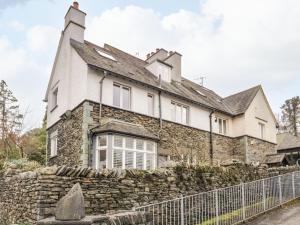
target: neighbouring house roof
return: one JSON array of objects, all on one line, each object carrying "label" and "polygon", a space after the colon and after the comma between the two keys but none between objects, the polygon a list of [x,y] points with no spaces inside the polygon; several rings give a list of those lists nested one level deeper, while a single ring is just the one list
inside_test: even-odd
[{"label": "neighbouring house roof", "polygon": [[[135,81],[140,83],[160,90],[200,105],[212,110],[219,111],[232,116],[235,116],[245,112],[261,86],[258,86],[231,96],[224,98],[221,97],[214,92],[187,79],[182,77],[182,83],[174,82],[169,83],[164,81],[160,82],[158,78],[148,70],[146,68],[148,62],[122,51],[112,46],[105,44],[103,48],[86,41],[83,44],[74,40],[71,40],[71,44],[81,57],[91,68],[104,69],[124,78]],[[104,57],[97,53],[96,49],[103,51],[112,56],[115,60]]]},{"label": "neighbouring house roof", "polygon": [[261,85],[260,85],[249,89],[224,98],[224,101],[233,112],[233,113],[237,115],[245,113],[248,108],[259,90],[262,88]]},{"label": "neighbouring house roof", "polygon": [[278,151],[282,150],[297,149],[297,148],[300,149],[300,137],[297,137],[289,133],[282,133],[277,135],[277,149]]},{"label": "neighbouring house roof", "polygon": [[285,155],[283,154],[273,154],[271,155],[266,155],[264,163],[267,164],[269,164],[282,163],[285,157]]},{"label": "neighbouring house roof", "polygon": [[158,136],[150,132],[142,126],[141,125],[129,123],[122,121],[111,119],[107,119],[106,121],[102,121],[102,124],[92,129],[91,130],[92,133],[115,133],[128,135],[138,137],[155,140],[155,141],[159,140]]}]

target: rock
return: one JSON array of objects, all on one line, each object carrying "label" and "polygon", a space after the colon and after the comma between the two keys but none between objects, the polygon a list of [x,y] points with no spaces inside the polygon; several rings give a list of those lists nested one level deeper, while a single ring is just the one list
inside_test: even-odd
[{"label": "rock", "polygon": [[45,167],[38,169],[38,172],[43,175],[55,175],[58,170],[57,166],[54,166],[50,167]]},{"label": "rock", "polygon": [[57,220],[66,221],[71,221],[80,220],[84,218],[85,216],[85,208],[84,197],[79,183],[78,183],[73,186],[73,187],[68,193],[68,194],[61,199],[57,204],[55,212],[55,217]]}]

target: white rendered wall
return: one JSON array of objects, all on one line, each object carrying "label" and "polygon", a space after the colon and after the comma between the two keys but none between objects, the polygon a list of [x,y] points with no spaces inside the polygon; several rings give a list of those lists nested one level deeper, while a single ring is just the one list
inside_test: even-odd
[{"label": "white rendered wall", "polygon": [[246,134],[258,138],[260,138],[259,126],[258,123],[262,123],[265,124],[265,136],[264,140],[271,142],[276,143],[276,122],[272,112],[267,103],[264,95],[262,91],[260,90],[257,94],[253,101],[250,105],[248,109],[245,114],[246,124],[245,129],[246,127]]}]

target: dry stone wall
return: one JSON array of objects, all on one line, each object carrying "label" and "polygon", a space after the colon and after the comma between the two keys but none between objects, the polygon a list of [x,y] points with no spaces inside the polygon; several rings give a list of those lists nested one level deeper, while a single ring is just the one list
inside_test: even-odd
[{"label": "dry stone wall", "polygon": [[[129,210],[134,207],[171,199],[175,198],[182,194],[186,195],[237,184],[258,179],[269,176],[270,174],[265,168],[259,168],[241,165],[231,166],[226,168],[220,167],[187,167],[179,165],[173,168],[150,171],[128,170],[119,171],[115,170],[106,170],[99,172],[88,168],[54,167],[43,168],[33,172],[20,173],[20,171],[10,169],[6,172],[0,174],[0,224],[5,225],[13,223],[21,223],[36,224],[36,221],[53,216],[56,204],[76,183],[80,184],[84,195],[86,214],[93,214],[105,213],[117,210]],[[289,168],[289,170],[271,169],[271,176],[292,171],[299,168]]]}]

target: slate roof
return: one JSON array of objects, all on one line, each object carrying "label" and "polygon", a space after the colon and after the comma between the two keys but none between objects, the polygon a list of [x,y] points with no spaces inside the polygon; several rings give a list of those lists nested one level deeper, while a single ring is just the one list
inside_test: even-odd
[{"label": "slate roof", "polygon": [[281,163],[284,160],[285,156],[284,154],[274,154],[270,155],[266,155],[264,163],[269,164]]},{"label": "slate roof", "polygon": [[105,121],[102,121],[102,125],[96,127],[92,129],[91,128],[92,133],[108,133],[110,132],[115,133],[122,134],[139,137],[155,140],[156,141],[160,139],[154,134],[150,132],[142,126],[137,124],[129,123],[122,121],[111,119],[109,119]]},{"label": "slate roof", "polygon": [[277,150],[285,150],[299,148],[300,150],[300,137],[293,136],[292,134],[288,133],[277,134]]},{"label": "slate roof", "polygon": [[[71,44],[81,57],[91,68],[98,69],[103,69],[109,71],[115,75],[127,79],[146,85],[183,99],[213,110],[219,111],[232,116],[238,115],[245,112],[261,86],[258,86],[228,97],[224,99],[211,90],[197,84],[183,77],[181,84],[173,81],[170,83],[162,81],[160,85],[159,79],[146,68],[149,63],[109,45],[105,44],[103,48],[86,41],[83,44],[74,40],[71,40]],[[96,48],[114,57],[116,61],[107,58],[100,55],[96,50]]]},{"label": "slate roof", "polygon": [[261,85],[260,85],[249,89],[235,94],[227,97],[224,99],[224,103],[232,110],[235,115],[237,115],[245,113],[249,106],[259,90],[262,88]]}]

